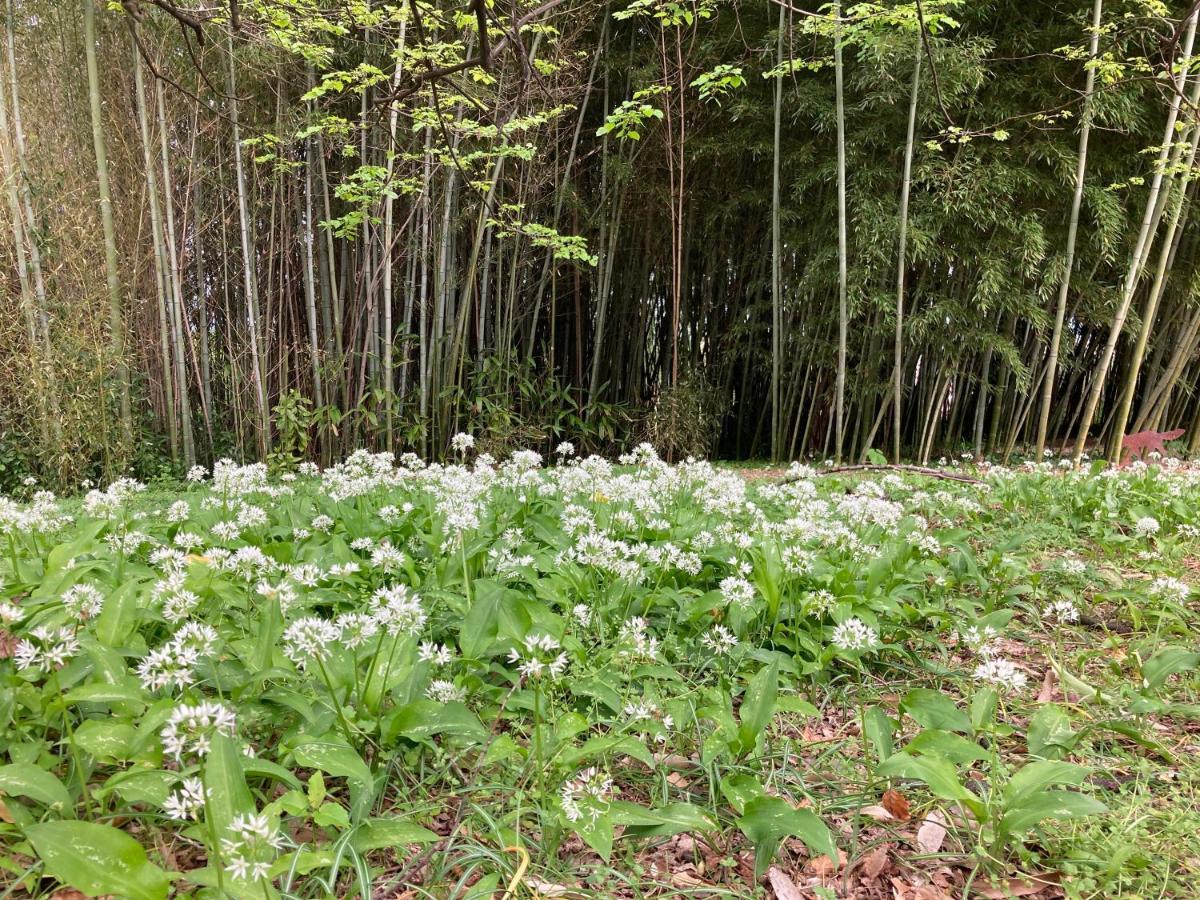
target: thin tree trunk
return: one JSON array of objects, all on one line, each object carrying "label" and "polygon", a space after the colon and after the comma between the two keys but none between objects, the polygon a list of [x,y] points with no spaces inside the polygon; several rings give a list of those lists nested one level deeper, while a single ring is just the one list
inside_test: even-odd
[{"label": "thin tree trunk", "polygon": [[843,454],[845,387],[846,379],[848,316],[847,297],[848,265],[846,191],[846,168],[844,74],[841,21],[841,2],[834,2],[833,13],[838,23],[834,39],[837,136],[837,195],[838,217],[838,333],[837,368],[835,394],[834,455],[836,463],[841,463]]},{"label": "thin tree trunk", "polygon": [[[1097,366],[1094,379],[1080,422],[1074,450],[1074,464],[1079,465],[1120,336],[1137,287],[1137,282],[1147,258],[1152,240],[1152,231],[1156,221],[1155,215],[1164,175],[1164,167],[1174,141],[1175,126],[1181,99],[1180,90],[1185,83],[1197,26],[1197,12],[1192,12],[1188,19],[1182,57],[1183,61],[1169,108],[1162,146],[1151,184],[1145,212],[1123,287],[1121,300],[1110,328],[1108,339]],[[1116,443],[1119,454],[1120,441]]]},{"label": "thin tree trunk", "polygon": [[265,363],[260,332],[261,322],[259,307],[255,253],[251,228],[244,166],[242,156],[232,35],[230,34],[228,47],[229,61],[228,77],[229,85],[229,119],[231,124],[237,186],[240,241],[243,260],[243,276],[251,357],[252,385],[257,413],[256,428],[260,459],[265,459],[271,448],[270,422],[265,381]]},{"label": "thin tree trunk", "polygon": [[131,403],[131,388],[126,356],[125,329],[122,308],[122,290],[118,268],[118,254],[112,208],[105,137],[103,127],[101,93],[96,52],[95,8],[92,0],[82,0],[83,6],[85,54],[89,88],[89,102],[98,189],[98,195],[104,240],[106,282],[109,310],[110,349],[116,374],[123,444],[121,457],[132,452],[134,439]]},{"label": "thin tree trunk", "polygon": [[920,79],[922,63],[922,36],[918,34],[910,100],[899,216],[899,240],[897,270],[896,318],[894,348],[893,389],[893,460],[898,465],[901,460],[903,343],[903,331],[905,284],[907,265],[906,251],[908,227],[908,215]]}]

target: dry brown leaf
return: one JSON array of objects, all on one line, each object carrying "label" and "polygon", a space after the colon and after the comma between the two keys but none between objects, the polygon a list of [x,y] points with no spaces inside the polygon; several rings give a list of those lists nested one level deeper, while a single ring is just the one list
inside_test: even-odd
[{"label": "dry brown leaf", "polygon": [[1055,672],[1052,667],[1048,667],[1045,672],[1043,679],[1041,688],[1036,698],[1037,702],[1041,703],[1045,703],[1053,701],[1055,696],[1057,681]]},{"label": "dry brown leaf", "polygon": [[772,889],[779,900],[804,900],[804,896],[790,878],[776,866],[772,866],[768,869],[767,876]]},{"label": "dry brown leaf", "polygon": [[679,888],[702,887],[708,884],[705,880],[697,876],[696,871],[694,866],[687,866],[672,872],[671,879],[672,886]]},{"label": "dry brown leaf", "polygon": [[887,847],[879,847],[862,861],[861,867],[866,878],[872,881],[877,880],[884,871],[888,868],[889,862],[889,852]]},{"label": "dry brown leaf", "polygon": [[910,820],[910,804],[906,797],[900,792],[891,788],[882,795],[882,806],[899,821],[903,822]]},{"label": "dry brown leaf", "polygon": [[1032,897],[1042,893],[1055,889],[1059,886],[1059,877],[1056,872],[1042,875],[1009,878],[1005,884],[998,886],[974,887],[973,892],[988,900],[1006,900],[1010,898]]},{"label": "dry brown leaf", "polygon": [[685,777],[677,772],[673,771],[668,773],[667,778],[668,783],[678,788],[682,789],[688,787],[691,782]]},{"label": "dry brown leaf", "polygon": [[919,849],[923,852],[929,854],[937,853],[941,847],[947,832],[945,818],[939,810],[934,810],[927,816],[917,832],[916,839]]},{"label": "dry brown leaf", "polygon": [[525,879],[524,883],[529,886],[532,892],[535,896],[549,897],[561,897],[569,894],[571,889],[564,885],[560,884],[547,882],[534,877]]},{"label": "dry brown leaf", "polygon": [[847,857],[844,851],[838,850],[838,861],[833,861],[828,855],[823,855],[810,859],[805,867],[806,871],[821,877],[828,877],[844,867],[847,861]]},{"label": "dry brown leaf", "polygon": [[[55,892],[49,900],[87,900],[87,895],[73,889],[66,889]],[[104,898],[99,899],[104,900]]]}]

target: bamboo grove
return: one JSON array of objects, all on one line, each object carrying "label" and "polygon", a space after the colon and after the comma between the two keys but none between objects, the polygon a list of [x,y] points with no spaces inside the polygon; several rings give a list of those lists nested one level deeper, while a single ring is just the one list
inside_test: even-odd
[{"label": "bamboo grove", "polygon": [[551,447],[561,438],[598,451],[646,438],[672,454],[860,459],[869,448],[918,461],[953,452],[1008,456],[1018,448],[1104,453],[1130,431],[1186,427],[1192,453],[1200,449],[1200,234],[1190,217],[1200,125],[1200,60],[1194,65],[1197,4],[1138,0],[900,0],[812,5],[736,0],[387,0],[122,0],[6,0],[0,103],[4,270],[0,322],[0,488],[30,475],[55,484],[125,472],[172,473],[221,457],[331,460],[360,445],[440,457],[456,431],[472,431],[482,448]]}]

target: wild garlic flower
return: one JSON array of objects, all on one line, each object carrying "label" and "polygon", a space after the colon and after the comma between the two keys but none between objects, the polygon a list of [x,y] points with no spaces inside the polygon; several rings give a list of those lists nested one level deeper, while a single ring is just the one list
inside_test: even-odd
[{"label": "wild garlic flower", "polygon": [[569,822],[578,822],[586,816],[594,822],[606,813],[612,798],[616,791],[612,778],[595,767],[589,767],[564,784],[560,790],[560,801],[563,812]]},{"label": "wild garlic flower", "polygon": [[453,655],[449,648],[443,644],[439,644],[426,641],[428,642],[422,642],[419,648],[418,657],[421,661],[431,662],[435,666],[442,666],[447,665],[453,660]]},{"label": "wild garlic flower", "polygon": [[593,614],[591,608],[585,604],[579,603],[572,608],[572,617],[577,624],[583,628],[589,628],[593,619]]},{"label": "wild garlic flower", "polygon": [[426,621],[426,614],[421,605],[420,596],[403,585],[381,588],[375,592],[370,601],[370,612],[377,622],[380,629],[391,637],[414,635],[421,631]]},{"label": "wild garlic flower", "polygon": [[555,449],[555,454],[563,458],[575,456],[576,451],[574,444],[569,441],[561,441]]},{"label": "wild garlic flower", "polygon": [[195,683],[194,667],[202,656],[210,655],[215,651],[218,640],[217,631],[207,624],[192,622],[181,627],[167,644],[148,653],[138,665],[138,675],[147,690],[153,691],[172,686],[181,691]]},{"label": "wild garlic flower", "polygon": [[24,616],[24,611],[17,605],[8,601],[0,601],[0,625],[12,625],[21,620]]},{"label": "wild garlic flower", "polygon": [[278,828],[272,825],[265,814],[241,814],[234,817],[229,826],[229,836],[221,839],[221,848],[227,870],[234,879],[246,881],[258,881],[268,877],[271,865],[277,853],[285,845]]},{"label": "wild garlic flower", "polygon": [[187,500],[179,500],[172,503],[167,510],[166,515],[166,519],[169,523],[176,524],[187,520],[190,515],[190,506]]},{"label": "wild garlic flower", "polygon": [[325,533],[330,531],[334,525],[334,521],[329,515],[323,514],[319,514],[313,518],[310,524],[314,531]]},{"label": "wild garlic flower", "polygon": [[342,645],[351,650],[361,647],[377,634],[379,626],[375,618],[369,614],[361,612],[348,612],[338,616],[334,623],[340,633],[340,641]]},{"label": "wild garlic flower", "polygon": [[877,632],[857,617],[852,617],[837,625],[833,630],[831,641],[835,646],[844,651],[862,651],[872,649],[880,643]]},{"label": "wild garlic flower", "polygon": [[1050,602],[1044,610],[1044,614],[1047,618],[1061,622],[1075,622],[1079,620],[1080,614],[1078,609],[1074,602],[1068,599],[1059,599]]},{"label": "wild garlic flower", "polygon": [[986,683],[995,685],[1011,692],[1016,692],[1022,690],[1026,687],[1028,680],[1027,676],[1010,661],[999,657],[991,657],[983,660],[976,667],[973,674],[976,680]]},{"label": "wild garlic flower", "polygon": [[189,482],[196,483],[204,481],[207,476],[207,470],[204,466],[194,465],[188,470],[186,478]]},{"label": "wild garlic flower", "polygon": [[66,626],[55,628],[44,626],[37,626],[31,631],[29,636],[18,643],[13,653],[15,664],[19,670],[33,670],[47,673],[63,668],[79,650],[80,645],[73,629]]},{"label": "wild garlic flower", "polygon": [[353,539],[350,543],[350,548],[357,551],[371,551],[375,546],[375,542],[371,537],[365,536]]},{"label": "wild garlic flower", "polygon": [[727,603],[749,610],[753,607],[755,596],[755,589],[745,578],[734,576],[729,576],[720,581],[720,590]]},{"label": "wild garlic flower", "polygon": [[475,446],[475,438],[469,433],[461,432],[454,435],[451,440],[451,447],[456,453],[464,454]]},{"label": "wild garlic flower", "polygon": [[463,702],[466,698],[466,690],[450,681],[442,679],[436,679],[431,681],[426,690],[426,697],[439,703]]},{"label": "wild garlic flower", "polygon": [[740,642],[730,629],[720,624],[712,625],[708,632],[702,636],[701,643],[718,656],[731,654]]},{"label": "wild garlic flower", "polygon": [[659,640],[649,631],[646,619],[642,617],[632,617],[622,624],[618,634],[618,640],[622,647],[621,652],[635,659],[651,661],[657,658],[659,651]]},{"label": "wild garlic flower", "polygon": [[298,619],[289,625],[283,633],[284,652],[299,669],[306,669],[311,662],[319,663],[328,658],[332,652],[330,646],[341,638],[341,629],[334,623],[316,616],[309,616]]},{"label": "wild garlic flower", "polygon": [[211,533],[218,538],[223,541],[229,542],[237,539],[241,532],[241,528],[237,521],[231,520],[225,520],[215,523],[210,529]]},{"label": "wild garlic flower", "polygon": [[537,679],[548,676],[553,679],[560,677],[566,669],[569,661],[566,653],[562,651],[558,641],[546,634],[526,636],[519,647],[511,649],[508,658],[510,663],[515,664],[523,677]]},{"label": "wild garlic flower", "polygon": [[992,626],[970,625],[954,633],[958,642],[964,645],[977,655],[989,657],[998,652],[997,641],[1000,635],[998,631]]},{"label": "wild garlic flower", "polygon": [[1191,591],[1190,585],[1177,578],[1163,576],[1155,579],[1150,586],[1150,593],[1156,597],[1168,601],[1182,604],[1189,598]]},{"label": "wild garlic flower", "polygon": [[806,614],[815,618],[819,618],[831,613],[836,604],[836,598],[830,591],[823,589],[818,589],[807,594],[803,601],[803,607]]},{"label": "wild garlic flower", "polygon": [[1145,516],[1138,519],[1134,524],[1134,531],[1137,536],[1145,538],[1154,536],[1160,531],[1161,526],[1158,520],[1151,516]]},{"label": "wild garlic flower", "polygon": [[371,551],[371,563],[372,567],[387,573],[398,571],[403,565],[405,560],[404,553],[393,545],[386,539]]},{"label": "wild garlic flower", "polygon": [[193,820],[199,820],[205,805],[205,794],[203,784],[199,777],[189,777],[183,779],[178,790],[169,795],[163,805],[163,811],[171,818],[182,821]]},{"label": "wild garlic flower", "polygon": [[160,734],[165,751],[181,762],[188,755],[204,758],[210,751],[213,736],[217,734],[233,737],[236,731],[236,717],[233,710],[221,703],[210,701],[202,701],[196,704],[181,704],[174,709]]},{"label": "wild garlic flower", "polygon": [[88,583],[81,583],[73,586],[64,592],[61,599],[67,611],[80,620],[92,619],[99,615],[103,608],[104,594],[96,585]]}]

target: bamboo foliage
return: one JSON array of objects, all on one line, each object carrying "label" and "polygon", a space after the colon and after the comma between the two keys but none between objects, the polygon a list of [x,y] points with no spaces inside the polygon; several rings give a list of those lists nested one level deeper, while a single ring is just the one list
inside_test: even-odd
[{"label": "bamboo foliage", "polygon": [[455,431],[471,430],[488,450],[573,440],[587,450],[610,450],[653,434],[667,453],[859,459],[878,446],[898,459],[1072,446],[1079,459],[1096,439],[1115,447],[1125,429],[1195,427],[1200,403],[1200,306],[1193,196],[1199,80],[1188,66],[1196,19],[1187,3],[1128,17],[1095,0],[1038,5],[931,0],[766,9],[724,0],[599,4],[570,0],[485,10],[428,2],[320,3],[281,15],[272,0],[239,3],[238,29],[211,4],[128,5],[123,12],[80,0],[82,17],[47,0],[9,0],[0,143],[6,218],[0,248],[10,273],[0,333],[0,482],[27,470],[57,481],[175,470],[223,456],[329,462],[359,445],[441,457]]}]

